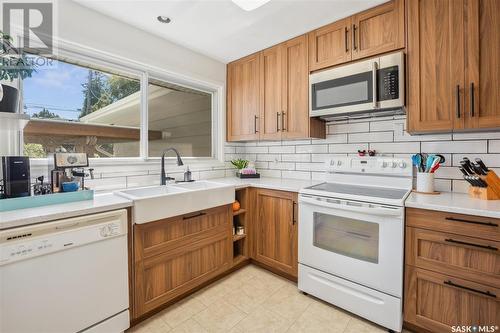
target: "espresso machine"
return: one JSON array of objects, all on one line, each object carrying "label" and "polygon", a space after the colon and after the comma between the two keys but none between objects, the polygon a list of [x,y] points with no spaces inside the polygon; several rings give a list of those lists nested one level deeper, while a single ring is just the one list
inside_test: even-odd
[{"label": "espresso machine", "polygon": [[[52,193],[75,191],[80,188],[81,190],[85,189],[84,181],[86,176],[90,176],[85,172],[85,168],[89,166],[88,155],[85,153],[54,153],[54,166],[51,172]],[[93,169],[89,169],[91,178],[93,178]]]}]

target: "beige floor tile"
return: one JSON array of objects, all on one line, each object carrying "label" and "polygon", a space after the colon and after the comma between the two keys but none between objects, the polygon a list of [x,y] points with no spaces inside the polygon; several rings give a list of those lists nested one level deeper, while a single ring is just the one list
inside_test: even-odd
[{"label": "beige floor tile", "polygon": [[344,333],[378,333],[387,332],[387,330],[386,329],[367,321],[360,318],[354,317],[353,316],[350,320]]},{"label": "beige floor tile", "polygon": [[251,278],[247,281],[245,283],[256,289],[265,290],[270,294],[274,293],[276,291],[287,283],[284,279],[272,273],[262,272]]},{"label": "beige floor tile", "polygon": [[295,284],[287,283],[271,295],[263,304],[264,307],[275,312],[290,321],[295,321],[306,309],[313,301],[313,299],[300,293]]},{"label": "beige floor tile", "polygon": [[128,330],[127,333],[158,333],[169,332],[173,329],[162,319],[162,312],[150,318]]},{"label": "beige floor tile", "polygon": [[188,319],[188,320],[184,322],[180,325],[176,327],[171,331],[168,333],[205,333],[209,332],[205,329],[197,322],[193,319]]},{"label": "beige floor tile", "polygon": [[320,333],[324,332],[333,333],[342,333],[345,329],[351,317],[343,311],[334,307],[315,300],[307,308],[304,312],[293,324],[287,332],[311,332]]},{"label": "beige floor tile", "polygon": [[233,290],[226,285],[220,284],[217,282],[204,288],[198,292],[194,294],[195,299],[199,300],[201,302],[206,306],[209,306],[216,302],[224,299],[226,295]]},{"label": "beige floor tile", "polygon": [[199,324],[210,332],[226,332],[228,331],[246,316],[246,314],[234,306],[224,301],[217,301],[207,308],[193,317]]},{"label": "beige floor tile", "polygon": [[286,332],[286,330],[291,326],[292,322],[282,317],[271,311],[269,311],[263,308],[258,308],[253,312],[246,317],[237,324],[233,328],[230,332],[232,333],[241,332],[251,332],[274,333]]},{"label": "beige floor tile", "polygon": [[166,322],[170,327],[174,328],[178,326],[182,323],[191,318],[196,314],[207,308],[204,304],[194,297],[191,296],[183,300],[166,309],[159,314],[165,323]]},{"label": "beige floor tile", "polygon": [[258,307],[268,298],[272,295],[264,288],[255,288],[252,284],[248,283],[243,283],[239,288],[228,294],[225,298],[226,301],[235,306],[239,309],[248,314],[255,310]]}]

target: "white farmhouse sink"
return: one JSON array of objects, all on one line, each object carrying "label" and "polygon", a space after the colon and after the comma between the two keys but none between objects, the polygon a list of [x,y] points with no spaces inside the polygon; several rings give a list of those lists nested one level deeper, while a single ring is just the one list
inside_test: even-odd
[{"label": "white farmhouse sink", "polygon": [[156,186],[125,190],[114,192],[117,194],[133,201],[133,219],[134,223],[141,224],[184,214],[198,211],[232,203],[235,198],[235,194],[234,185],[230,185],[207,181],[197,181],[190,183],[181,183],[163,186]]}]

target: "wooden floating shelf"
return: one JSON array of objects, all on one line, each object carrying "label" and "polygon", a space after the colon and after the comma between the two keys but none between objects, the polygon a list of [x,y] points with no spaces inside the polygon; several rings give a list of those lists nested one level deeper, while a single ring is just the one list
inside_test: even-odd
[{"label": "wooden floating shelf", "polygon": [[233,235],[233,242],[240,240],[246,237],[246,234],[242,234],[244,235]]},{"label": "wooden floating shelf", "polygon": [[242,209],[244,208],[241,209],[233,212],[233,216],[236,216],[242,214],[246,212],[246,209]]}]

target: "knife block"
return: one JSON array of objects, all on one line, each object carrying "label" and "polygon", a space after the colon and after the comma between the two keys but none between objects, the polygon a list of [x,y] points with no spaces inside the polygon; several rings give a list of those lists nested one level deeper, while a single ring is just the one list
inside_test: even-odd
[{"label": "knife block", "polygon": [[489,185],[485,188],[470,186],[469,191],[469,196],[473,198],[484,200],[500,200],[500,179],[494,171],[490,170],[486,176],[481,176],[481,178]]}]

